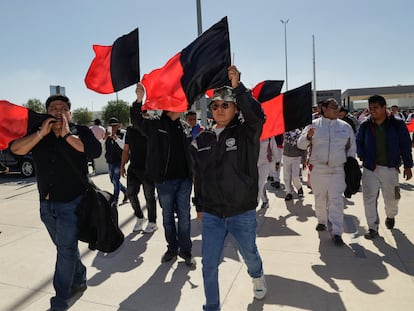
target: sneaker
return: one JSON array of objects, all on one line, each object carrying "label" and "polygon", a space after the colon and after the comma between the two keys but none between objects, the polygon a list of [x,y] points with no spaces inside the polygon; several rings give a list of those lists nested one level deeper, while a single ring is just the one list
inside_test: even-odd
[{"label": "sneaker", "polygon": [[300,188],[299,190],[298,188],[297,194],[298,192],[298,197],[301,198],[305,197],[304,196],[304,193],[302,188]]},{"label": "sneaker", "polygon": [[364,235],[365,238],[371,240],[377,237],[378,235],[378,231],[373,229],[369,229],[369,231],[365,234]]},{"label": "sneaker", "polygon": [[261,277],[252,279],[253,283],[253,288],[254,296],[255,298],[260,300],[264,298],[267,292],[267,288],[265,278],[263,274]]},{"label": "sneaker", "polygon": [[289,201],[293,199],[293,195],[289,193],[285,196],[285,200],[284,198],[285,201]]},{"label": "sneaker", "polygon": [[178,256],[185,260],[185,264],[188,266],[195,266],[196,264],[196,262],[194,258],[191,254],[191,253],[179,250],[181,251],[178,252]]},{"label": "sneaker", "polygon": [[128,195],[124,195],[124,197],[122,203],[122,204],[126,204],[129,200],[127,196]]},{"label": "sneaker", "polygon": [[159,227],[155,224],[157,223],[149,222],[146,227],[143,231],[145,233],[151,233],[155,232],[158,228]]},{"label": "sneaker", "polygon": [[275,182],[271,182],[271,186],[277,189],[280,189],[280,182],[278,181],[273,181]]},{"label": "sneaker", "polygon": [[261,206],[262,209],[268,208],[269,207],[269,203],[267,202],[263,202]]},{"label": "sneaker", "polygon": [[387,217],[385,221],[385,224],[388,229],[393,229],[395,224],[395,218],[389,218]]},{"label": "sneaker", "polygon": [[145,219],[146,218],[137,218],[136,224],[135,225],[133,229],[133,232],[140,232],[142,230]]},{"label": "sneaker", "polygon": [[336,246],[343,246],[345,244],[342,239],[340,235],[334,235],[332,238],[333,241]]},{"label": "sneaker", "polygon": [[315,231],[322,231],[326,230],[326,225],[322,224],[318,224],[315,229],[317,230]]},{"label": "sneaker", "polygon": [[161,260],[162,263],[168,262],[174,259],[175,260],[177,255],[177,251],[173,251],[168,249],[166,253],[163,256]]}]

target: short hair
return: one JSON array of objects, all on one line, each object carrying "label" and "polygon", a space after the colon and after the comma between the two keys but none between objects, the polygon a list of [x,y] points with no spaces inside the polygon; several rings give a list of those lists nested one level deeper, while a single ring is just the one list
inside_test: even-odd
[{"label": "short hair", "polygon": [[324,116],[324,112],[322,108],[323,107],[328,107],[329,103],[333,102],[334,103],[337,105],[338,105],[338,103],[335,98],[329,98],[318,102],[318,106],[320,107],[322,116]]},{"label": "short hair", "polygon": [[347,114],[348,113],[348,109],[344,108],[346,107],[341,106],[339,112],[345,112]]},{"label": "short hair", "polygon": [[67,96],[59,94],[55,94],[57,95],[51,95],[46,101],[45,105],[47,110],[50,105],[51,102],[59,100],[64,102],[68,105],[69,109],[71,108],[71,104],[69,98]]},{"label": "short hair", "polygon": [[185,114],[185,118],[186,117],[194,115],[197,116],[197,113],[195,111],[191,110],[189,111]]},{"label": "short hair", "polygon": [[102,123],[100,119],[98,118],[94,120],[94,124],[97,125],[101,125]]},{"label": "short hair", "polygon": [[386,101],[384,97],[380,95],[374,95],[368,98],[368,104],[371,104],[376,103],[380,105],[381,107],[386,106]]}]

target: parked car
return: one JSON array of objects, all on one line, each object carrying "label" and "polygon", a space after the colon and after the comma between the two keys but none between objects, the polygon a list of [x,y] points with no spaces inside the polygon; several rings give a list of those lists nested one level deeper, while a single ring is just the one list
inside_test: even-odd
[{"label": "parked car", "polygon": [[31,177],[35,175],[35,171],[34,167],[33,160],[31,153],[26,155],[22,156],[13,155],[9,149],[0,150],[0,161],[6,166],[10,168],[10,172],[19,172],[25,177]]}]

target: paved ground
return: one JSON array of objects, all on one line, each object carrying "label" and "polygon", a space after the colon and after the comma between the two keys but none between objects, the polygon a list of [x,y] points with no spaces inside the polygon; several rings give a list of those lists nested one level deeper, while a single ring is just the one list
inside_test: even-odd
[{"label": "paved ground", "polygon": [[[227,241],[223,261],[220,267],[220,286],[223,311],[296,310],[414,310],[414,185],[414,181],[408,183],[402,182],[402,198],[395,230],[386,230],[384,223],[383,204],[380,200],[381,216],[380,237],[373,241],[366,240],[362,235],[366,229],[361,192],[346,201],[344,247],[335,247],[326,232],[319,233],[315,230],[316,220],[313,209],[313,196],[305,186],[305,199],[285,203],[283,190],[269,192],[270,206],[267,210],[258,209],[257,243],[264,262],[264,267],[268,285],[268,296],[262,301],[253,300],[252,283],[231,238]],[[115,253],[107,254],[88,250],[85,243],[80,244],[83,261],[88,269],[88,289],[83,295],[76,297],[70,310],[105,311],[141,310],[145,311],[200,310],[204,301],[200,252],[201,241],[200,226],[192,211],[192,227],[193,253],[197,261],[197,268],[189,269],[180,258],[173,263],[161,264],[160,259],[166,248],[162,227],[161,217],[157,217],[160,230],[152,234],[141,234],[131,233],[135,222],[131,207],[128,203],[119,207],[121,227],[126,236],[124,244]],[[0,180],[0,283],[0,311],[43,311],[49,309],[49,298],[53,295],[52,280],[55,258],[55,251],[44,227],[39,218],[37,189],[33,178],[22,180],[17,176],[2,176]],[[92,177],[94,181],[104,189],[112,190],[107,174]]]}]

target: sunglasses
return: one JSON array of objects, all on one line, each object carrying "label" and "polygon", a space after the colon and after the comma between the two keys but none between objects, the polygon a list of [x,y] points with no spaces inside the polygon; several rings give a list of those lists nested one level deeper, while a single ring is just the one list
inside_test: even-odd
[{"label": "sunglasses", "polygon": [[221,104],[215,103],[211,104],[210,106],[211,110],[215,111],[220,108],[224,109],[228,109],[229,108],[231,103],[227,102],[225,102]]}]

